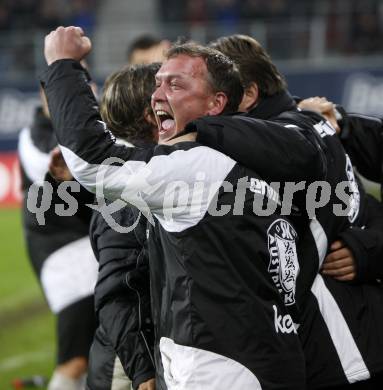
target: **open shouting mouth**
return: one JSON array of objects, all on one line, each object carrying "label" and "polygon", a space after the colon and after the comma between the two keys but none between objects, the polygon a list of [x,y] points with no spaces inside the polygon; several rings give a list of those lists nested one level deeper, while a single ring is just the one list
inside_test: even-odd
[{"label": "open shouting mouth", "polygon": [[155,113],[156,113],[159,130],[159,135],[163,135],[171,131],[174,131],[175,127],[175,121],[173,115],[168,112],[164,110],[156,110]]}]

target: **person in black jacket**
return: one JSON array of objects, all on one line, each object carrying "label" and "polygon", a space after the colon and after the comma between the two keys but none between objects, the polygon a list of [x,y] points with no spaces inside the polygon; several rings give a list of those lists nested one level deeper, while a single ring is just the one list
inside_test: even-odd
[{"label": "person in black jacket", "polygon": [[353,163],[361,174],[368,179],[378,183],[383,184],[383,123],[382,118],[353,113],[348,113],[341,107],[337,106],[337,111],[341,114],[338,120],[340,129],[340,136],[343,144]]},{"label": "person in black jacket", "polygon": [[[92,202],[95,196],[76,183],[78,187],[69,187],[63,192],[58,182],[49,174],[50,154],[57,144],[44,94],[41,92],[42,107],[37,108],[31,128],[23,128],[20,134],[18,149],[22,176],[23,202],[22,206],[24,234],[29,258],[41,285],[50,308],[56,316],[57,330],[57,365],[48,385],[48,390],[80,390],[84,384],[84,377],[87,370],[89,350],[93,337],[96,323],[94,313],[93,292],[97,275],[97,265],[89,241],[88,233],[91,210],[84,205]],[[38,205],[45,211],[37,216],[36,209]],[[48,198],[50,204],[40,205],[44,198]],[[67,212],[60,216],[58,212],[59,208]]]},{"label": "person in black jacket", "polygon": [[[110,199],[120,198],[137,205],[150,221],[149,244],[153,319],[155,324],[157,361],[163,368],[163,378],[167,389],[217,389],[238,387],[260,389],[305,389],[304,362],[294,323],[285,305],[287,299],[293,302],[297,269],[296,232],[288,217],[284,217],[277,211],[262,218],[254,214],[254,209],[266,198],[278,206],[278,201],[272,190],[260,176],[220,153],[194,142],[187,135],[176,137],[174,145],[162,145],[154,148],[136,149],[116,145],[99,120],[99,116],[84,79],[84,71],[76,61],[90,50],[89,42],[79,28],[58,28],[46,38],[46,56],[49,67],[42,80],[45,88],[63,154],[73,174],[88,188],[94,191],[101,187]],[[236,109],[243,93],[237,71],[232,62],[216,51],[189,44],[176,46],[169,51],[167,59],[156,76],[157,87],[152,99],[162,143],[179,134],[189,122],[192,128],[199,124],[192,120],[201,115],[216,116]],[[241,127],[256,123],[263,135],[270,129],[271,138],[282,147],[295,142],[301,154],[288,160],[293,168],[295,162],[313,178],[322,177],[322,157],[317,145],[305,137],[303,129],[282,140],[274,134],[283,135],[283,125],[241,117],[232,118]],[[283,286],[287,289],[285,297],[281,296],[270,274],[269,246],[284,252]],[[262,148],[269,142],[261,137],[255,154],[267,160],[269,153]],[[278,168],[274,164],[269,167],[270,175],[277,174]],[[244,181],[249,175],[251,179],[249,187]],[[231,188],[242,194],[237,198]],[[102,175],[104,179],[97,184],[96,179]]]},{"label": "person in black jacket", "polygon": [[[140,215],[138,210],[132,207],[125,207],[110,214],[111,219],[105,219],[105,210],[94,210],[90,226],[90,234],[92,246],[99,265],[99,273],[95,291],[95,308],[100,323],[91,350],[87,382],[90,390],[130,389],[128,379],[120,375],[116,377],[116,365],[122,364],[123,370],[132,381],[133,389],[150,390],[155,388],[154,382],[155,372],[153,357],[153,327],[150,308],[149,274],[146,241],[147,220]],[[126,67],[114,73],[106,80],[100,106],[101,116],[110,131],[122,142],[128,142],[138,147],[153,145],[158,135],[153,113],[150,106],[150,98],[155,86],[154,77],[159,68],[159,64]],[[115,362],[115,355],[120,359]]]},{"label": "person in black jacket", "polygon": [[[359,224],[362,230],[355,228],[343,232],[340,237],[350,249],[344,248],[339,249],[340,256],[336,251],[328,256],[324,265],[323,271],[341,280],[372,281],[383,278],[383,265],[382,261],[383,243],[382,206],[370,195],[366,195],[366,213],[368,217],[364,218],[364,222]],[[300,108],[317,112],[324,116],[333,125],[341,139],[342,143],[351,159],[352,164],[357,167],[359,171],[369,179],[380,182],[381,168],[380,158],[381,148],[381,119],[360,115],[346,113],[343,108],[334,104],[323,97],[311,97],[298,102]],[[370,231],[366,232],[363,226],[370,226]],[[340,246],[340,241],[336,241],[333,246]],[[339,258],[342,260],[337,262],[335,258]]]},{"label": "person in black jacket", "polygon": [[353,163],[361,174],[369,180],[382,184],[383,180],[382,161],[383,163],[383,123],[381,118],[377,117],[354,113],[349,113],[341,106],[328,101],[325,97],[310,97],[299,102],[299,106],[318,112],[330,120],[341,139],[343,145],[346,151],[349,155]]},{"label": "person in black jacket", "polygon": [[[302,301],[300,334],[305,347],[305,353],[307,361],[309,387],[314,388],[358,381],[369,378],[371,374],[376,376],[383,371],[383,365],[378,352],[382,344],[376,349],[357,337],[360,331],[365,332],[372,318],[382,324],[383,315],[377,302],[383,295],[382,289],[378,286],[365,285],[361,286],[342,285],[325,276],[316,276],[311,287],[312,294],[307,299]],[[319,117],[315,127],[324,143],[328,165],[326,180],[334,187],[341,180],[349,180],[351,205],[348,218],[334,216],[332,209],[327,206],[334,206],[333,200],[317,211],[316,217],[310,224],[311,230],[316,240],[323,274],[332,275],[332,268],[326,265],[345,261],[345,257],[358,258],[358,263],[367,267],[372,266],[383,253],[380,243],[382,235],[381,224],[382,211],[376,214],[377,204],[371,197],[366,201],[355,178],[349,158],[345,154],[334,130]],[[306,121],[306,117],[315,118],[315,114],[298,111],[295,102],[288,93],[286,84],[270,58],[258,42],[250,37],[237,35],[221,38],[211,45],[234,60],[239,67],[246,92],[239,108],[252,117],[281,121],[296,122]],[[229,155],[248,166],[256,166],[251,148],[253,134],[236,132],[235,128],[221,124],[220,133],[215,136],[206,129],[200,129],[196,139]],[[361,266],[356,270],[352,262],[347,267],[343,267],[344,273],[335,275],[339,281],[353,279],[357,271],[361,280],[365,272]],[[341,340],[355,346],[348,351],[348,358],[341,350]],[[371,337],[379,337],[379,326],[371,326]],[[358,310],[362,310],[366,306],[370,307],[372,314],[360,316]],[[370,389],[374,380],[359,384],[362,388]],[[328,316],[330,306],[333,310],[332,317]],[[345,329],[339,335],[336,327]],[[338,316],[338,323],[334,328],[334,320]],[[365,294],[366,299],[360,299],[360,294]],[[315,311],[315,307],[319,308],[321,316]],[[317,335],[321,335],[318,341],[314,341]],[[375,280],[381,275],[375,273]],[[304,287],[298,282],[297,288]],[[322,352],[326,361],[321,360]]]}]

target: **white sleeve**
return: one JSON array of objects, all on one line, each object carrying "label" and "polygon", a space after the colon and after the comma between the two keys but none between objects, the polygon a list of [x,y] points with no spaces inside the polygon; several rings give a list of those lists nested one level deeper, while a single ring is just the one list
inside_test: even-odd
[{"label": "white sleeve", "polygon": [[30,128],[23,128],[21,131],[19,136],[18,149],[20,160],[20,162],[26,174],[30,180],[40,186],[42,186],[46,174],[48,170],[50,159],[49,153],[45,153],[39,150],[34,144],[31,137]]},{"label": "white sleeve", "polygon": [[[154,156],[147,162],[130,160],[124,162],[118,158],[110,157],[101,164],[91,164],[85,161],[65,147],[61,147],[64,156],[75,178],[87,189],[111,200],[121,199],[137,207],[147,216],[152,213],[167,231],[181,231],[198,223],[203,217],[208,209],[210,203],[219,188],[235,164],[233,160],[219,152],[204,146],[198,146],[187,150],[174,150],[170,154]],[[118,163],[121,165],[110,165]]]}]

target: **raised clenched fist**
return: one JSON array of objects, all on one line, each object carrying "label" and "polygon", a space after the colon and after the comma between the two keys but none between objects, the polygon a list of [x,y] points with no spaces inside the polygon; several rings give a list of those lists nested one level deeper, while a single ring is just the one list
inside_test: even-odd
[{"label": "raised clenched fist", "polygon": [[89,38],[85,36],[83,30],[79,27],[69,26],[71,27],[59,27],[45,37],[44,55],[48,65],[49,65],[57,60],[64,59],[73,59],[79,61],[83,59],[91,50],[91,42]]}]

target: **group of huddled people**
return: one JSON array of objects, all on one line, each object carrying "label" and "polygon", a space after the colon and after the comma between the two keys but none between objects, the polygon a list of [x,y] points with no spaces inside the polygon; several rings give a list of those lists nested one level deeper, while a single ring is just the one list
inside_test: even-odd
[{"label": "group of huddled people", "polygon": [[[126,66],[106,79],[99,105],[82,61],[91,50],[91,42],[78,27],[59,27],[45,38],[45,56],[48,66],[41,76],[42,95],[46,97],[45,118],[21,134],[20,153],[25,180],[25,228],[31,256],[50,306],[59,318],[59,363],[47,389],[138,390],[311,389],[381,389],[383,382],[383,300],[381,256],[383,252],[383,209],[381,203],[366,193],[352,165],[369,179],[382,182],[382,120],[350,113],[323,98],[293,99],[284,79],[262,46],[253,38],[241,35],[225,36],[205,46],[190,42],[172,44],[163,54],[162,62]],[[27,206],[30,182],[38,183],[36,196],[43,198],[47,186],[52,189],[57,204],[64,200],[57,189],[61,180],[74,180],[79,186],[70,187],[80,206],[75,215],[57,218],[54,206],[46,215],[47,224],[42,228]],[[29,151],[35,147],[35,161],[43,162],[39,178],[33,177]],[[151,62],[154,57],[150,56],[134,62]]]}]

